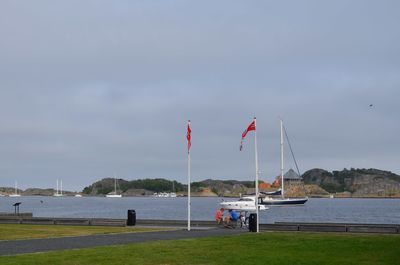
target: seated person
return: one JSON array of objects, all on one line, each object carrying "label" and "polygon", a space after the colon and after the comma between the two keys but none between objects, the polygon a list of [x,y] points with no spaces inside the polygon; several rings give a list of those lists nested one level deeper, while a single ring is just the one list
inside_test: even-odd
[{"label": "seated person", "polygon": [[223,219],[224,208],[221,208],[217,210],[215,214],[215,219],[217,223],[217,224],[221,224],[221,223]]}]

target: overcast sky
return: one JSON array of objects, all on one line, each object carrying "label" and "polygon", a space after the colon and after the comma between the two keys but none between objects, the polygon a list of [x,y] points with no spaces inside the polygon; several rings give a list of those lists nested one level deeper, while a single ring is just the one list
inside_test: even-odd
[{"label": "overcast sky", "polygon": [[[213,1],[52,1],[24,1],[2,0],[0,6],[0,186],[13,186],[16,179],[21,187],[55,187],[56,179],[62,179],[66,190],[79,190],[97,180],[114,174],[125,179],[164,177],[186,183],[187,169],[186,136],[186,121],[192,119],[192,172],[194,181],[212,178],[250,180],[255,178],[253,133],[248,134],[243,151],[239,152],[241,134],[256,114],[260,166],[263,180],[270,180],[279,173],[279,117],[283,117],[301,172],[316,167],[331,170],[347,168],[378,168],[400,173],[400,1]],[[286,155],[286,169],[293,167],[290,156]]]}]

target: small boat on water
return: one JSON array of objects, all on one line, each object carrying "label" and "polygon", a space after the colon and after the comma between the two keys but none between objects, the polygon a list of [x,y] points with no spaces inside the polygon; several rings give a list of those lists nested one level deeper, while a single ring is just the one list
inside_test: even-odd
[{"label": "small boat on water", "polygon": [[13,194],[9,194],[9,197],[22,197],[20,196],[22,195],[18,194],[18,190],[17,186],[18,184],[16,180],[15,183],[15,193]]},{"label": "small boat on water", "polygon": [[[284,173],[284,162],[283,149],[284,139],[283,134],[285,133],[286,138],[288,142],[290,150],[296,165],[297,170],[298,169],[296,161],[292,150],[290,144],[286,131],[283,125],[283,121],[280,119],[280,132],[281,138],[280,142],[281,148],[281,172],[280,177],[281,187],[278,191],[268,193],[264,192],[260,194],[261,204],[266,205],[274,206],[295,205],[303,205],[308,201],[308,197],[300,198],[284,198],[284,182],[286,174],[292,174],[296,175],[296,178],[300,178],[300,172],[297,177],[297,173],[290,169],[284,176],[283,171]],[[280,197],[276,197],[276,195],[280,195]]]},{"label": "small boat on water", "polygon": [[177,194],[173,192],[169,193],[165,192],[158,192],[160,193],[155,193],[154,192],[153,197],[177,197]]},{"label": "small boat on water", "polygon": [[55,197],[61,197],[63,196],[62,189],[62,180],[60,180],[60,189],[59,186],[59,181],[57,178],[56,185],[56,192],[52,195]]},{"label": "small boat on water", "polygon": [[115,186],[114,192],[111,192],[105,196],[108,198],[121,198],[122,196],[122,195],[117,193],[117,181],[116,177],[114,177],[115,181],[114,184],[114,188]]},{"label": "small boat on water", "polygon": [[261,198],[261,203],[264,205],[276,206],[283,205],[300,205],[305,204],[308,200],[308,198],[281,198],[263,197],[265,198]]},{"label": "small boat on water", "polygon": [[177,194],[175,192],[175,181],[173,181],[172,184],[172,192],[155,192],[153,195],[153,197],[173,197],[173,198],[177,197]]},{"label": "small boat on water", "polygon": [[[233,210],[250,212],[254,212],[256,211],[255,196],[245,196],[236,201],[225,201],[220,203],[221,207],[227,210]],[[269,208],[264,205],[260,204],[258,206],[259,210],[266,210]]]},{"label": "small boat on water", "polygon": [[106,197],[109,198],[120,198],[123,196],[120,194],[107,194]]}]

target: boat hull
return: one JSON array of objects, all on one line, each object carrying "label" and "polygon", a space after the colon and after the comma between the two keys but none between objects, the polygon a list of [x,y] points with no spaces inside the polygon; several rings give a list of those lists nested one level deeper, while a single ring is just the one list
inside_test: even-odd
[{"label": "boat hull", "polygon": [[115,195],[106,195],[107,198],[120,198],[123,196],[121,195],[117,195],[113,194]]},{"label": "boat hull", "polygon": [[291,205],[304,205],[308,200],[308,198],[293,199],[287,198],[289,199],[274,199],[262,200],[261,204],[264,205],[276,206]]},{"label": "boat hull", "polygon": [[[242,206],[230,204],[222,204],[221,202],[220,206],[226,210],[244,211],[251,212],[255,212],[256,210],[257,209],[253,206],[254,207],[248,206]],[[259,205],[259,210],[262,211],[269,209],[264,205]]]}]

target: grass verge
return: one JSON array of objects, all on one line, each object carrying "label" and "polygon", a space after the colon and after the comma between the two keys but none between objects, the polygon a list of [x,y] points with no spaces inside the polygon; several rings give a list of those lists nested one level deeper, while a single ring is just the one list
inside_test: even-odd
[{"label": "grass verge", "polygon": [[0,224],[0,240],[16,240],[23,239],[44,238],[57,237],[74,236],[78,236],[100,234],[116,233],[133,232],[141,232],[154,231],[167,230],[165,229],[142,228],[122,227],[114,227],[92,226],[74,226],[52,225],[36,225],[14,224]]},{"label": "grass verge", "polygon": [[190,264],[239,264],[243,265],[266,264],[270,265],[281,264],[319,264],[358,265],[381,264],[399,264],[400,256],[400,235],[364,235],[274,232],[276,233],[246,234],[231,236],[171,241],[164,241],[116,246],[51,252],[47,253],[29,254],[14,256],[0,257],[0,264],[60,264],[64,265],[75,264]]}]

